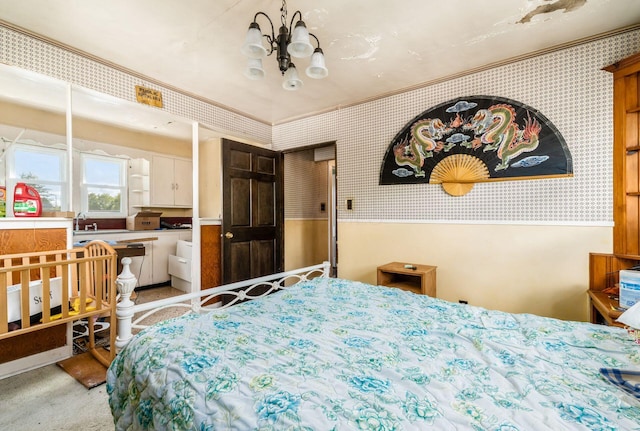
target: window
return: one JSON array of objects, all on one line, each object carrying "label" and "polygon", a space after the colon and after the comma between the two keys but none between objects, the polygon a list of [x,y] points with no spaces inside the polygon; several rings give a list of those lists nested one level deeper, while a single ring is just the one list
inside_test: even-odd
[{"label": "window", "polygon": [[8,171],[7,190],[14,190],[16,184],[22,182],[34,187],[41,196],[43,211],[59,211],[67,206],[68,198],[66,184],[67,179],[66,150],[43,147],[34,145],[14,144],[8,154],[8,160],[7,167]]},{"label": "window", "polygon": [[99,155],[83,153],[81,157],[82,174],[81,187],[81,203],[82,211],[90,217],[127,217],[126,160],[121,158]]}]

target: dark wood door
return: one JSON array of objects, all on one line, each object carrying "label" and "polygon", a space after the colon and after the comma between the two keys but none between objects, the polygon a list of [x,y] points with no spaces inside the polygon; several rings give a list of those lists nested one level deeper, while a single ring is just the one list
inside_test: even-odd
[{"label": "dark wood door", "polygon": [[282,153],[223,139],[223,213],[222,230],[223,252],[223,283],[226,284],[283,271],[284,266],[283,237],[283,229],[284,223]]}]

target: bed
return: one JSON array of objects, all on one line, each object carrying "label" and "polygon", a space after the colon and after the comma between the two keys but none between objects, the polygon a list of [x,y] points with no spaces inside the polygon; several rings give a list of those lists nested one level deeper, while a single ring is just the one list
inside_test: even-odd
[{"label": "bed", "polygon": [[636,430],[640,428],[640,402],[633,394],[610,382],[604,374],[617,370],[640,371],[640,348],[622,328],[564,321],[527,314],[512,314],[449,302],[396,289],[325,277],[303,278],[295,284],[264,297],[225,308],[170,319],[148,327],[136,335],[117,356],[108,371],[107,392],[117,430],[133,430],[423,430]]}]

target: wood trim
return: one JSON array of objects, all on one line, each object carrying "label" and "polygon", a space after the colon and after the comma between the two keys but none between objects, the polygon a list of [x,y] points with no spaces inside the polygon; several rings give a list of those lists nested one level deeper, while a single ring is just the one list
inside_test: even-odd
[{"label": "wood trim", "polygon": [[[287,154],[291,153],[317,149],[322,148],[328,147],[336,145],[336,141],[329,141],[327,142],[318,144],[314,144],[303,146],[286,149],[281,150],[282,154]],[[334,155],[335,153],[335,147],[334,149]]]},{"label": "wood trim", "polygon": [[221,270],[220,266],[221,256],[221,225],[201,225],[201,255],[202,259],[201,270],[201,291],[213,287],[221,286]]},{"label": "wood trim", "polygon": [[623,59],[617,62],[603,68],[601,69],[609,72],[614,73],[614,78],[626,75],[640,71],[640,52]]}]

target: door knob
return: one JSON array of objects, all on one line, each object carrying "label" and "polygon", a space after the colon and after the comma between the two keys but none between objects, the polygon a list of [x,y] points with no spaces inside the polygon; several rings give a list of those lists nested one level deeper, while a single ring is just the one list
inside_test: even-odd
[{"label": "door knob", "polygon": [[229,232],[226,232],[225,235],[226,238],[229,239],[233,238],[234,234],[233,236],[233,233]]}]

